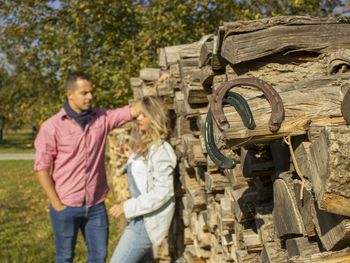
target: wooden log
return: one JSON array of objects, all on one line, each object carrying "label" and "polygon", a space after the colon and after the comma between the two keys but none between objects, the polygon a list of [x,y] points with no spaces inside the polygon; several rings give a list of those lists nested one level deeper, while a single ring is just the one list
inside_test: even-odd
[{"label": "wooden log", "polygon": [[245,250],[249,253],[259,253],[262,251],[263,247],[260,239],[256,229],[254,228],[251,228],[243,230],[243,238]]},{"label": "wooden log", "polygon": [[294,180],[293,183],[293,188],[294,190],[296,203],[300,213],[305,230],[305,234],[310,237],[314,236],[316,235],[315,231],[315,227],[314,220],[310,211],[312,211],[314,204],[314,200],[312,191],[312,187],[311,183],[306,180],[303,182],[299,180]]},{"label": "wooden log", "polygon": [[250,61],[241,63],[237,65],[229,65],[225,68],[227,80],[232,80],[238,77],[256,77],[264,80],[274,87],[280,85],[285,85],[308,79],[314,79],[320,76],[324,76],[328,75],[328,54],[317,54],[309,52],[295,52],[297,53],[282,54],[276,54],[256,60],[252,64]]},{"label": "wooden log", "polygon": [[[199,41],[191,43],[192,44],[183,45],[183,46],[180,50],[180,51],[179,55],[181,59],[194,59],[192,58],[198,59],[200,55],[201,43],[204,41],[202,40],[207,38],[207,35],[205,35]],[[198,61],[196,65],[197,67],[198,65]]]},{"label": "wooden log", "polygon": [[290,153],[288,145],[281,139],[278,139],[271,142],[270,143],[270,149],[274,168],[277,175],[282,172],[289,171],[290,169]]},{"label": "wooden log", "polygon": [[311,150],[311,142],[309,142],[306,135],[303,135],[299,136],[293,137],[293,146],[295,158],[300,171],[303,175],[304,177],[310,179],[311,181],[311,173],[310,169],[311,157],[310,148]]},{"label": "wooden log", "polygon": [[176,115],[179,116],[185,116],[185,108],[184,110],[185,105],[184,98],[184,94],[180,91],[175,91],[174,103]]},{"label": "wooden log", "polygon": [[206,92],[210,93],[212,84],[213,84],[214,78],[217,74],[218,75],[226,73],[223,70],[219,71],[213,71],[211,66],[207,65],[201,68],[200,75],[200,82]]},{"label": "wooden log", "polygon": [[142,92],[143,96],[156,96],[157,94],[157,90],[155,85],[152,84],[154,83],[144,83],[146,84],[142,86]]},{"label": "wooden log", "polygon": [[[258,25],[254,22],[245,24],[242,29],[242,23],[238,22],[230,25],[230,30],[226,25],[226,32],[221,51],[221,55],[232,64],[238,64],[238,63],[264,57],[283,51],[305,50],[317,52],[325,52],[333,49],[348,47],[350,46],[350,40],[346,37],[350,32],[350,28],[346,20],[338,21],[334,18],[322,19],[303,17],[279,17],[277,18],[267,18]],[[248,45],[253,41],[255,45]]]},{"label": "wooden log", "polygon": [[188,206],[187,195],[184,195],[181,200],[182,205],[181,208],[181,217],[184,227],[189,227],[190,223],[191,211],[189,210],[187,206]]},{"label": "wooden log", "polygon": [[252,144],[261,141],[266,141],[282,137],[288,135],[296,135],[305,134],[311,123],[318,123],[322,125],[337,123],[345,123],[340,111],[340,105],[343,96],[341,87],[349,80],[349,76],[345,76],[341,79],[333,76],[329,77],[321,77],[317,79],[298,82],[292,85],[274,87],[280,95],[284,103],[285,117],[280,129],[273,134],[268,127],[268,123],[272,109],[266,99],[253,94],[245,93],[244,95],[252,111],[257,126],[255,130],[249,130],[245,128],[238,113],[231,107],[224,107],[224,112],[228,120],[230,127],[222,132],[224,139],[235,139],[236,143]]},{"label": "wooden log", "polygon": [[274,203],[273,218],[277,235],[280,238],[291,238],[289,237],[304,235],[305,233],[304,222],[303,224],[302,218],[298,209],[293,189],[292,174],[289,172],[284,172],[274,181],[273,186],[273,197]]},{"label": "wooden log", "polygon": [[274,230],[273,218],[272,214],[273,208],[273,204],[271,203],[266,203],[255,207],[255,213],[254,217],[256,228],[260,238],[262,244],[264,245],[265,243],[272,242],[278,240]]},{"label": "wooden log", "polygon": [[213,46],[214,44],[213,37],[209,38],[208,38],[206,42],[202,44],[200,51],[199,62],[198,64],[199,68],[203,68],[202,67],[207,65],[210,64],[212,55],[213,53]]},{"label": "wooden log", "polygon": [[195,212],[201,211],[206,209],[205,194],[198,182],[194,179],[191,179],[187,184],[185,188],[187,195],[187,206],[190,211]]},{"label": "wooden log", "polygon": [[211,254],[210,250],[203,248],[202,249],[198,243],[198,241],[195,237],[194,241],[194,245],[195,251],[197,257],[204,260],[209,258]]},{"label": "wooden log", "polygon": [[220,209],[218,215],[217,213],[218,219],[218,229],[220,234],[224,235],[228,233],[228,231],[233,229],[234,227],[234,223],[235,221],[234,216],[232,212],[231,204],[231,200],[229,198],[223,197],[225,198],[221,198],[220,203]]},{"label": "wooden log", "polygon": [[217,34],[214,38],[213,55],[212,53],[211,65],[213,70],[220,70],[225,69],[225,68],[228,63],[228,62],[222,55],[222,47],[225,35],[225,28],[221,26],[218,30],[217,33]]},{"label": "wooden log", "polygon": [[173,98],[174,96],[174,90],[170,83],[170,80],[166,80],[161,83],[156,84],[157,94],[158,96],[163,97],[169,97]]},{"label": "wooden log", "polygon": [[341,108],[342,114],[347,123],[350,123],[350,90],[349,88],[345,95],[341,105]]},{"label": "wooden log", "polygon": [[258,262],[259,258],[259,254],[257,253],[249,253],[245,250],[240,250],[236,251],[237,258],[237,262],[242,263],[254,263]]},{"label": "wooden log", "polygon": [[188,143],[187,152],[186,150],[187,155],[187,159],[190,165],[193,166],[197,166],[206,165],[206,159],[202,151],[201,143],[200,143],[199,139],[193,139],[193,140],[186,142]]},{"label": "wooden log", "polygon": [[260,152],[258,149],[241,147],[240,153],[240,162],[243,174],[243,176],[247,177],[262,176],[269,176],[273,175],[274,171],[275,171],[273,162],[270,155],[263,154],[264,150],[260,149]]},{"label": "wooden log", "polygon": [[276,240],[278,241],[269,242],[265,243],[262,251],[260,255],[260,262],[267,263],[283,263],[288,262],[287,252],[283,249],[281,249],[281,246],[280,241]]},{"label": "wooden log", "polygon": [[322,247],[318,238],[314,238],[298,237],[300,238],[295,238],[286,240],[286,248],[288,255],[289,259],[295,256],[301,256],[306,257],[320,252],[320,247]]},{"label": "wooden log", "polygon": [[183,261],[184,259],[186,263],[188,262],[199,263],[205,263],[206,260],[204,259],[198,258],[196,255],[196,253],[194,245],[193,244],[191,245],[186,246],[186,248],[183,254]]},{"label": "wooden log", "polygon": [[211,242],[211,253],[210,262],[222,262],[223,258],[223,254],[222,256],[223,251],[222,246],[221,246],[219,238],[215,235],[212,235]]},{"label": "wooden log", "polygon": [[326,250],[338,250],[350,246],[350,222],[349,218],[346,218],[342,216],[326,212],[318,209],[317,205],[316,203],[313,207],[312,211],[317,233],[320,239],[323,246]]},{"label": "wooden log", "polygon": [[179,91],[181,88],[181,82],[179,66],[178,64],[173,64],[175,65],[171,65],[169,69],[169,84],[170,88],[171,88],[175,91]]},{"label": "wooden log", "polygon": [[204,212],[206,213],[203,213],[203,217],[205,221],[206,225],[208,229],[211,233],[214,233],[218,226],[217,218],[217,214],[220,208],[219,209],[219,204],[213,200],[209,202],[207,202],[207,208]]},{"label": "wooden log", "polygon": [[196,121],[196,125],[200,131],[202,136],[206,135],[205,134],[205,123],[207,115],[207,112],[203,111],[205,112],[200,112],[200,113],[197,117]]},{"label": "wooden log", "polygon": [[131,77],[130,80],[131,87],[133,94],[133,98],[137,100],[137,99],[141,99],[143,96],[142,88],[144,84],[143,80],[140,78]]},{"label": "wooden log", "polygon": [[293,263],[341,263],[350,262],[350,249],[348,248],[340,251],[332,251],[320,253],[313,254],[309,256],[298,256],[291,258],[290,258],[288,262]]},{"label": "wooden log", "polygon": [[[180,75],[181,77],[182,72],[188,68],[189,69],[197,69],[198,67],[198,59],[197,57],[195,58],[180,58],[180,60],[178,62],[180,70]],[[198,72],[200,71],[198,70],[197,70]]]},{"label": "wooden log", "polygon": [[165,48],[157,48],[157,53],[158,57],[157,64],[160,68],[165,70],[169,68],[168,67],[166,57]]},{"label": "wooden log", "polygon": [[233,230],[229,230],[225,235],[221,235],[221,242],[223,253],[224,259],[225,261],[223,262],[234,262],[235,259],[232,257],[231,250],[231,246],[232,246],[234,242],[233,241],[234,237]]},{"label": "wooden log", "polygon": [[107,136],[109,148],[108,149],[109,156],[108,169],[110,171],[111,179],[111,189],[113,193],[113,202],[119,202],[117,203],[123,202],[129,198],[130,194],[128,188],[128,183],[127,176],[124,176],[123,173],[124,168],[127,161],[127,157],[121,150],[119,146],[121,142],[127,143],[130,138],[130,127],[131,126],[127,125],[122,128],[115,129]]},{"label": "wooden log", "polygon": [[248,186],[254,184],[249,182],[251,182],[251,179],[244,177],[243,174],[240,164],[237,164],[235,168],[231,169],[225,169],[224,172],[230,183],[233,190],[236,190],[245,187],[250,187]]},{"label": "wooden log", "polygon": [[205,189],[205,184],[206,184],[205,180],[205,176],[206,168],[205,166],[196,166],[194,167],[195,173],[195,177],[196,179],[200,184],[203,189]]},{"label": "wooden log", "polygon": [[187,119],[182,116],[178,116],[176,119],[175,131],[174,135],[178,138],[180,138],[184,135],[187,134],[191,134],[196,136],[200,136],[199,135],[200,132],[198,127],[197,126],[197,118],[189,118]]},{"label": "wooden log", "polygon": [[229,186],[229,182],[226,176],[221,173],[217,172],[205,172],[205,187],[207,192],[220,191],[224,190],[225,188],[225,187]]},{"label": "wooden log", "polygon": [[195,104],[201,104],[199,105],[207,104],[209,103],[208,99],[207,94],[203,89],[202,85],[200,83],[192,82],[185,82],[182,89],[184,94],[185,100],[187,100],[188,104],[192,106]]},{"label": "wooden log", "polygon": [[245,187],[232,191],[233,202],[232,204],[233,212],[235,216],[235,219],[239,222],[243,222],[251,219],[255,216],[254,215],[255,210],[254,209],[255,201],[257,198],[258,193],[254,187]]},{"label": "wooden log", "polygon": [[158,68],[142,68],[140,71],[140,76],[139,76],[142,80],[147,81],[154,81],[158,80],[161,75],[161,70]]},{"label": "wooden log", "polygon": [[179,63],[180,76],[181,82],[182,80],[181,89],[183,89],[184,84],[189,83],[199,83],[200,81],[200,69],[197,68],[199,67],[192,67],[194,66],[189,67],[181,66],[183,65]]},{"label": "wooden log", "polygon": [[342,48],[335,51],[335,52],[330,55],[328,69],[328,73],[331,74],[341,73],[345,73],[350,71],[350,49],[344,49]]},{"label": "wooden log", "polygon": [[153,258],[157,260],[159,262],[171,262],[170,252],[169,243],[166,237],[159,246],[153,246],[152,250],[153,254]]},{"label": "wooden log", "polygon": [[172,46],[168,46],[160,49],[160,51],[158,55],[158,66],[163,69],[167,69],[171,65],[176,64],[181,57],[183,58],[190,57],[199,57],[200,48],[197,42],[193,42],[195,43],[179,45]]},{"label": "wooden log", "polygon": [[238,222],[243,222],[252,220],[254,218],[255,210],[255,206],[271,198],[271,191],[267,189],[260,191],[254,186],[246,186],[248,187],[243,187],[239,189],[232,191],[233,203],[232,205],[235,218]]},{"label": "wooden log", "polygon": [[196,104],[191,107],[185,99],[184,94],[180,91],[176,91],[174,101],[175,111],[178,116],[183,116],[187,118],[196,117],[202,112],[208,111],[208,103],[202,104]]},{"label": "wooden log", "polygon": [[344,124],[343,126],[325,127],[322,130],[319,138],[313,143],[311,148],[312,162],[312,183],[318,205],[320,209],[337,214],[348,216],[350,216],[350,176],[348,171],[350,170],[350,164],[348,160],[350,153],[348,145],[350,144],[350,128]]}]

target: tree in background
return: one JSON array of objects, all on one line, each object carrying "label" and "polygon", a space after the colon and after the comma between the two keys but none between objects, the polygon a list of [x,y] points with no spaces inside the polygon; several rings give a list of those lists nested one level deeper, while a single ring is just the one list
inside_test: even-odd
[{"label": "tree in background", "polygon": [[13,69],[5,74],[0,72],[0,76],[6,75],[6,80],[0,82],[0,113],[4,115],[11,126],[16,128],[39,123],[59,109],[64,98],[64,80],[68,73],[75,70],[84,71],[91,75],[95,86],[96,106],[109,108],[125,104],[131,97],[129,78],[137,75],[141,67],[155,66],[157,56],[156,51],[157,47],[188,43],[198,41],[202,35],[216,32],[219,26],[226,22],[239,20],[258,19],[263,17],[281,15],[328,15],[337,6],[341,4],[341,0],[324,0],[320,1],[308,0],[220,0],[216,1],[172,0],[127,1],[107,0],[86,1],[74,0],[29,0],[25,1],[15,0],[2,0],[0,4],[0,53],[5,54],[9,63]]}]

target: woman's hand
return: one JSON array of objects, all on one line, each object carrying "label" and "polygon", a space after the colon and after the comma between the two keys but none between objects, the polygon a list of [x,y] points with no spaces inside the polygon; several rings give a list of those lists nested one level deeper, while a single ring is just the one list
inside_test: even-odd
[{"label": "woman's hand", "polygon": [[122,204],[117,204],[113,206],[112,206],[109,211],[109,213],[112,217],[117,218],[124,214],[124,208]]},{"label": "woman's hand", "polygon": [[128,158],[130,157],[128,156],[130,156],[132,152],[131,147],[127,144],[123,143],[125,144],[121,144],[120,147],[122,153]]}]

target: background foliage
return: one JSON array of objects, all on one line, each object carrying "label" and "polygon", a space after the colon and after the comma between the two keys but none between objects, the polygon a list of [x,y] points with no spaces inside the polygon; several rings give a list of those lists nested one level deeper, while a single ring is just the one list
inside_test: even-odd
[{"label": "background foliage", "polygon": [[129,78],[137,75],[141,67],[156,66],[157,47],[196,42],[205,34],[213,33],[225,22],[240,20],[257,19],[268,16],[304,14],[322,16],[331,13],[335,7],[341,5],[341,0],[324,0],[320,1],[310,0],[220,0],[216,1],[202,0],[150,0],[146,1],[126,0],[98,0],[92,1],[70,0],[1,0],[0,8],[0,113],[6,117],[8,125],[14,128],[36,124],[41,122],[60,108],[64,97],[63,82],[68,73],[75,70],[84,71],[91,75],[95,86],[95,107],[114,107],[126,103],[131,97]]}]

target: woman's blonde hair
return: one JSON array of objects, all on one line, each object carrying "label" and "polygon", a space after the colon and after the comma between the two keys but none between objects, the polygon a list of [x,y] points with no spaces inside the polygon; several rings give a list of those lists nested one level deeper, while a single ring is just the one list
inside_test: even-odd
[{"label": "woman's blonde hair", "polygon": [[164,106],[160,99],[160,98],[152,96],[144,96],[141,101],[142,107],[142,114],[150,120],[150,126],[146,131],[142,131],[138,130],[140,147],[140,153],[144,155],[148,152],[150,146],[153,144],[157,145],[163,140],[168,138],[169,132],[168,126],[169,122],[167,112],[164,108]]}]

